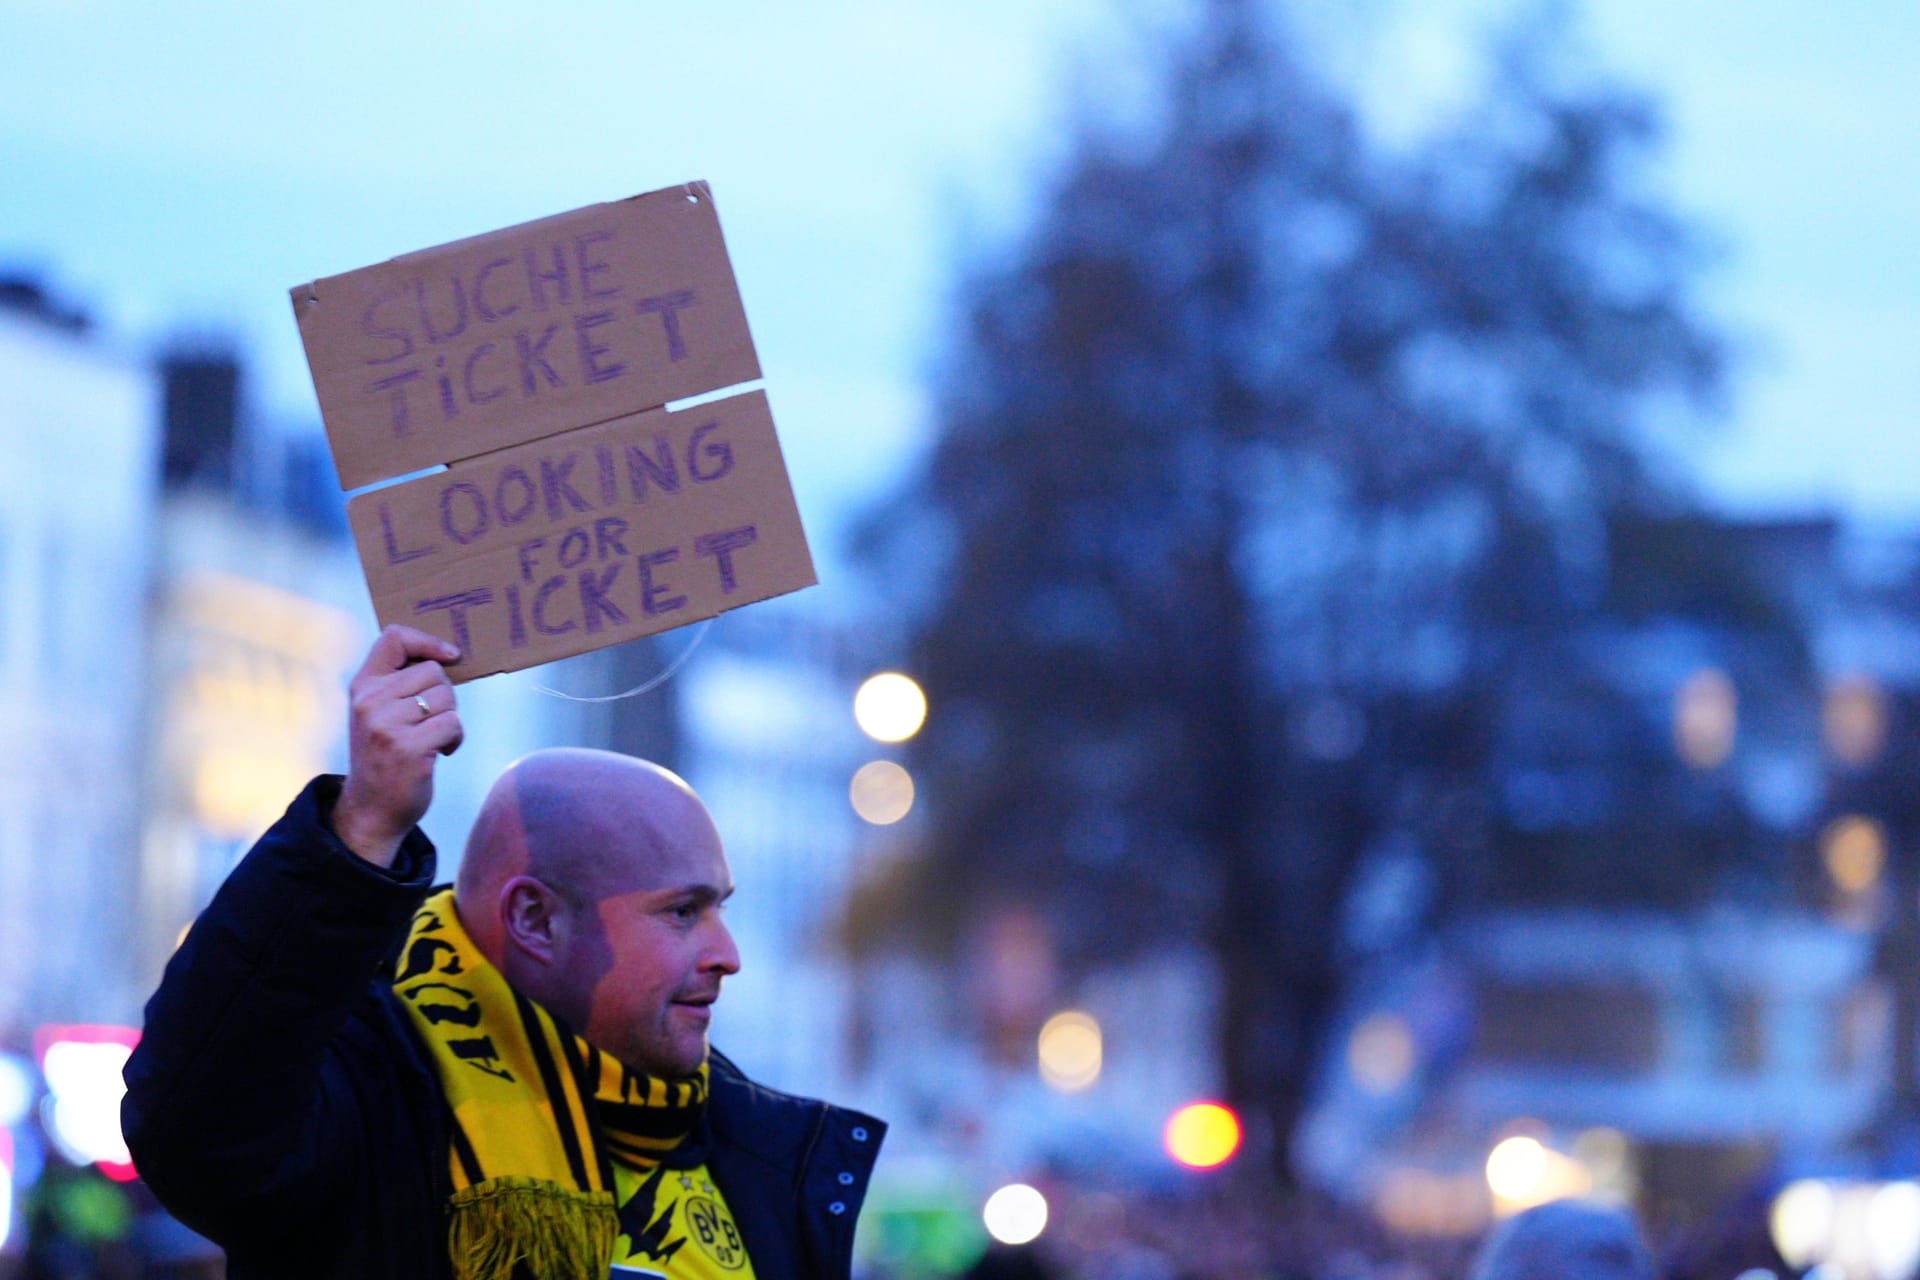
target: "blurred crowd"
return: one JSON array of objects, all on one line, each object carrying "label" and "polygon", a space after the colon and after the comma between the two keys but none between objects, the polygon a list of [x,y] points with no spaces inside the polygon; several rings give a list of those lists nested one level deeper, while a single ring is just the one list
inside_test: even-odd
[{"label": "blurred crowd", "polygon": [[1223,1188],[1215,1195],[1142,1201],[1102,1192],[1085,1198],[1059,1197],[1059,1225],[1047,1234],[1054,1269],[1044,1273],[1065,1276],[1111,1276],[1119,1280],[1198,1280],[1206,1278],[1326,1277],[1330,1280],[1440,1280],[1460,1274],[1468,1250],[1454,1241],[1412,1241],[1390,1235],[1369,1217],[1322,1198],[1304,1195],[1281,1201],[1246,1189]]},{"label": "blurred crowd", "polygon": [[[1480,1236],[1417,1238],[1394,1234],[1363,1210],[1306,1191],[1285,1195],[1224,1181],[1200,1194],[1148,1194],[1047,1185],[1052,1217],[1044,1234],[1030,1245],[993,1245],[959,1277],[937,1277],[914,1269],[871,1266],[864,1280],[1653,1280],[1732,1280],[1756,1269],[1784,1278],[1793,1275],[1767,1241],[1764,1198],[1737,1201],[1719,1217],[1653,1242],[1627,1212],[1564,1201],[1513,1217]],[[166,1216],[140,1182],[115,1183],[51,1154],[32,1192],[18,1208],[16,1247],[0,1257],[0,1280],[220,1280],[225,1269],[217,1250]]]},{"label": "blurred crowd", "polygon": [[[993,1245],[964,1275],[964,1280],[1654,1280],[1730,1280],[1757,1269],[1783,1278],[1793,1275],[1767,1240],[1764,1201],[1729,1205],[1724,1216],[1652,1239],[1630,1212],[1564,1200],[1509,1218],[1479,1236],[1417,1238],[1392,1233],[1367,1212],[1306,1191],[1285,1195],[1225,1184],[1205,1194],[1157,1197],[1047,1188],[1054,1216],[1042,1237],[1025,1246]],[[892,1273],[881,1271],[872,1280],[893,1280]]]}]

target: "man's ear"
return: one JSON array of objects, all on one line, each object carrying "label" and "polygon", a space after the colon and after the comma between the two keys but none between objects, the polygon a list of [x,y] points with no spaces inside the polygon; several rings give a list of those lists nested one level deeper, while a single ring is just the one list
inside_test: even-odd
[{"label": "man's ear", "polygon": [[525,875],[511,878],[501,885],[501,912],[507,945],[542,963],[553,963],[565,925],[566,905],[557,892],[539,880]]}]

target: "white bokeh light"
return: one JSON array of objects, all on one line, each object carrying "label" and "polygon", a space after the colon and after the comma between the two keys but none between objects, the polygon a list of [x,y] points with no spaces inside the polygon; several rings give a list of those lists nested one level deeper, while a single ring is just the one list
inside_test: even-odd
[{"label": "white bokeh light", "polygon": [[1101,1074],[1103,1059],[1103,1040],[1100,1025],[1091,1015],[1075,1010],[1065,1010],[1049,1018],[1039,1033],[1037,1051],[1040,1072],[1048,1085],[1062,1092],[1075,1092],[1086,1089],[1096,1082]]},{"label": "white bokeh light", "polygon": [[1486,1175],[1489,1188],[1497,1195],[1507,1200],[1526,1201],[1532,1198],[1546,1175],[1548,1163],[1546,1150],[1538,1140],[1528,1136],[1520,1135],[1504,1139],[1491,1150],[1486,1163]]},{"label": "white bokeh light", "polygon": [[1867,1207],[1867,1243],[1875,1273],[1882,1280],[1906,1280],[1920,1270],[1920,1183],[1899,1181],[1889,1183],[1874,1191]]},{"label": "white bokeh light", "polygon": [[1048,1218],[1048,1206],[1041,1192],[1028,1184],[1014,1183],[999,1188],[986,1200],[982,1213],[984,1225],[992,1238],[1006,1245],[1023,1245],[1035,1239],[1044,1231]]},{"label": "white bokeh light", "polygon": [[120,1105],[126,1089],[121,1073],[132,1051],[127,1044],[59,1040],[47,1048],[41,1065],[50,1095],[42,1102],[48,1133],[63,1155],[76,1164],[103,1162],[124,1165],[132,1161],[120,1129]]},{"label": "white bokeh light", "polygon": [[890,825],[903,819],[912,809],[915,793],[912,777],[903,767],[892,761],[879,760],[863,765],[855,774],[849,785],[849,802],[859,817],[870,824],[879,826]]},{"label": "white bokeh light", "polygon": [[1804,1267],[1820,1258],[1828,1243],[1834,1219],[1834,1195],[1825,1183],[1813,1180],[1801,1180],[1788,1185],[1773,1202],[1769,1217],[1772,1239],[1783,1260],[1795,1268]]},{"label": "white bokeh light", "polygon": [[854,714],[857,725],[870,737],[884,743],[902,742],[913,736],[924,724],[927,708],[925,697],[919,685],[909,677],[897,672],[883,672],[869,678],[859,687],[854,700]]}]

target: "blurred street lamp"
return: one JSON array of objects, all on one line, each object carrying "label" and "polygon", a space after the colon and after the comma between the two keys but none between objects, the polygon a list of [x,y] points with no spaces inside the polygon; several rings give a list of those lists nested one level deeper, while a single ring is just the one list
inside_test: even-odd
[{"label": "blurred street lamp", "polygon": [[863,765],[854,775],[849,788],[849,801],[859,817],[873,825],[890,825],[903,819],[911,810],[915,794],[913,779],[903,767],[891,761],[879,760]]},{"label": "blurred street lamp", "polygon": [[1015,1183],[1000,1187],[985,1202],[982,1213],[983,1222],[990,1236],[1001,1244],[1024,1245],[1035,1239],[1044,1231],[1048,1218],[1048,1205],[1042,1193],[1030,1185]]},{"label": "blurred street lamp", "polygon": [[1219,1167],[1235,1156],[1241,1143],[1242,1127],[1236,1114],[1226,1106],[1211,1102],[1199,1102],[1180,1107],[1169,1120],[1164,1131],[1164,1147],[1174,1160],[1187,1168],[1201,1170]]},{"label": "blurred street lamp", "polygon": [[882,743],[897,743],[911,738],[923,725],[927,709],[924,693],[916,682],[906,675],[895,672],[882,672],[867,679],[856,692],[853,707],[856,724],[871,738]]},{"label": "blurred street lamp", "polygon": [[1097,1081],[1103,1065],[1103,1043],[1100,1025],[1093,1017],[1081,1011],[1067,1010],[1053,1015],[1042,1027],[1038,1037],[1037,1049],[1040,1072],[1046,1083],[1057,1091],[1069,1093],[1084,1090]]}]

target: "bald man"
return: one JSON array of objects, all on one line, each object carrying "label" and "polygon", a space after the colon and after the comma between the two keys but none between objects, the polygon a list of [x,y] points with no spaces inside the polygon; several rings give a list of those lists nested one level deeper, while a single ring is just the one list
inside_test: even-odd
[{"label": "bald man", "polygon": [[455,902],[474,944],[516,989],[558,1015],[590,1042],[634,1068],[665,1079],[690,1076],[707,1058],[706,1029],[724,977],[739,970],[739,958],[719,911],[733,886],[718,834],[704,806],[682,780],[659,766],[603,751],[556,750],[534,754],[509,768],[492,788],[470,836],[456,884]]},{"label": "bald man", "polygon": [[734,887],[719,835],[698,796],[669,770],[611,752],[541,750],[509,766],[492,788],[471,831],[455,886],[434,890],[435,850],[417,826],[431,804],[434,763],[464,736],[447,668],[459,653],[429,634],[395,626],[381,634],[351,685],[348,774],[315,779],[234,870],[167,967],[129,1067],[122,1123],[141,1175],[174,1214],[227,1249],[232,1280],[391,1277],[486,1280],[846,1278],[855,1221],[884,1127],[871,1117],[757,1086],[707,1043],[714,1002],[741,962],[721,910]]}]

